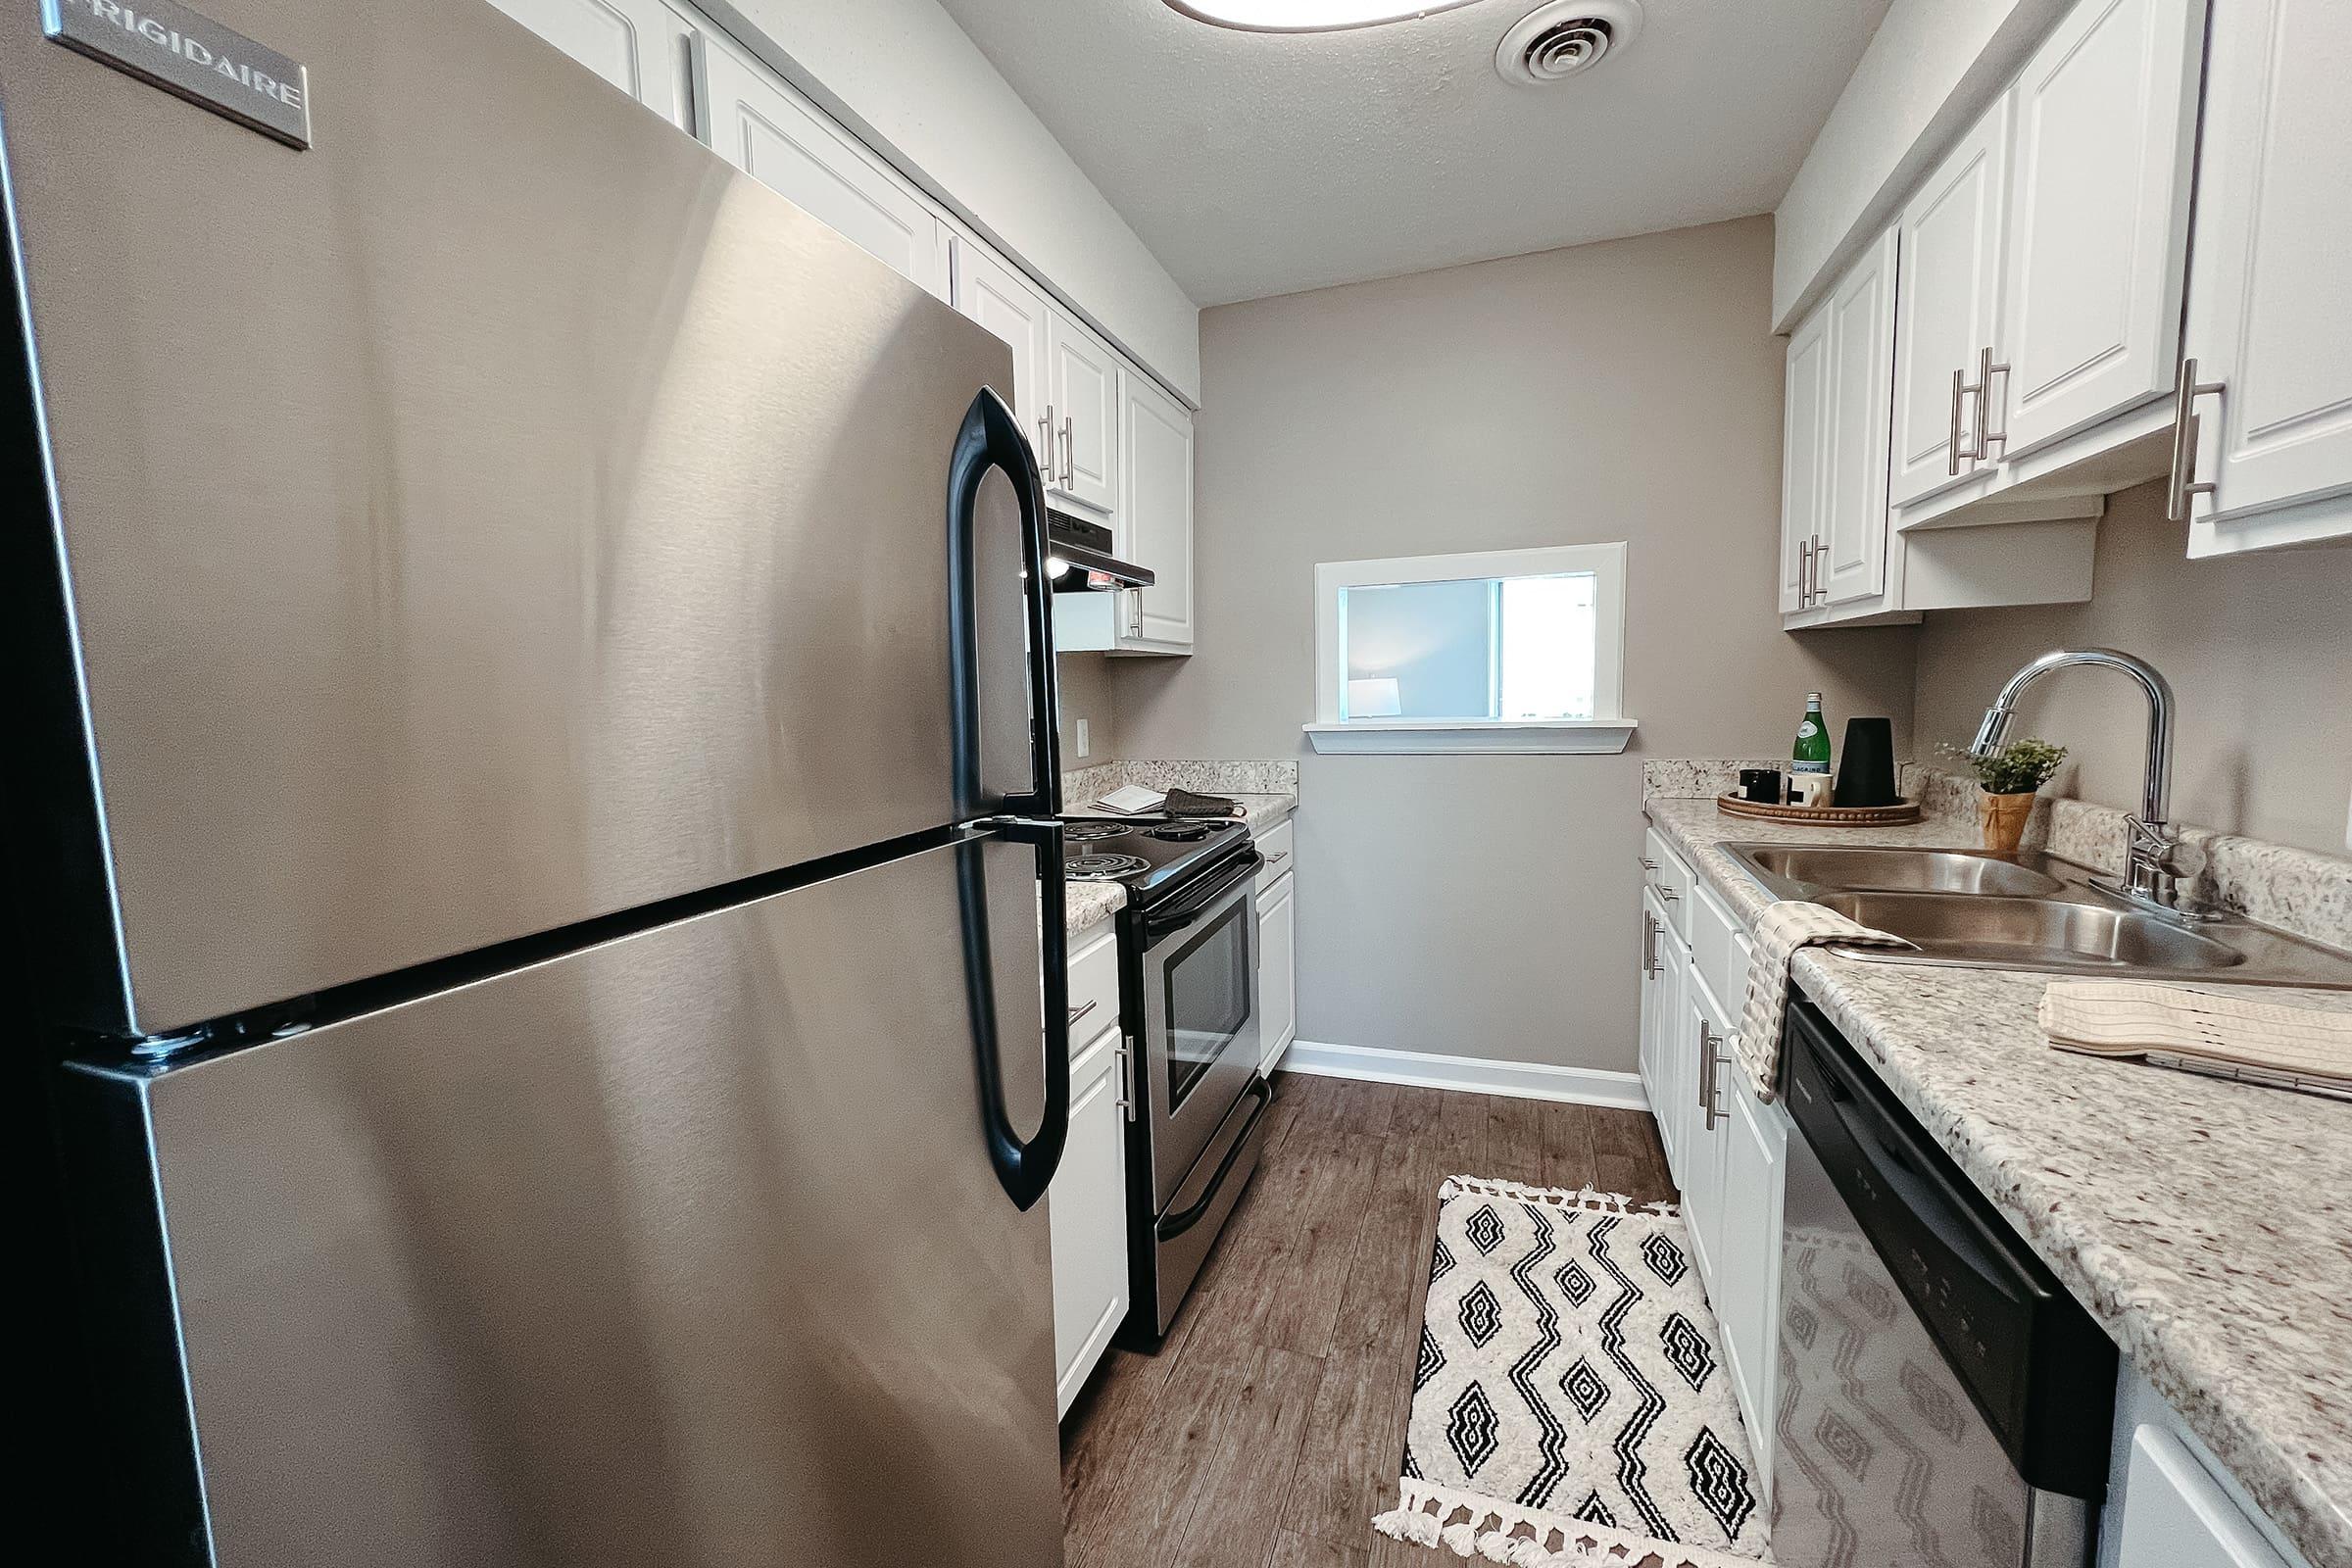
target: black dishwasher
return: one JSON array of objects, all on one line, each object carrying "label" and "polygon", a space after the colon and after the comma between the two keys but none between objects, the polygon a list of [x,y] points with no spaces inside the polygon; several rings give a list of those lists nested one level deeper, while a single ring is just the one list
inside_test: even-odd
[{"label": "black dishwasher", "polygon": [[1799,1135],[1790,1141],[1782,1247],[1781,1386],[1776,1403],[1772,1548],[1780,1568],[2082,1568],[2089,1559],[2107,1468],[2118,1357],[2112,1343],[1810,1002],[1792,998],[1784,1036],[1784,1095]]}]

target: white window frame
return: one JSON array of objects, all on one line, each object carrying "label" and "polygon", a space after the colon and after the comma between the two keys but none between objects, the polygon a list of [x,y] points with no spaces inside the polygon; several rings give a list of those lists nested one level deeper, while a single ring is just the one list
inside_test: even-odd
[{"label": "white window frame", "polygon": [[[1626,544],[1619,542],[1319,564],[1315,569],[1316,669],[1316,720],[1302,727],[1317,753],[1395,754],[1482,753],[1620,754],[1627,748],[1637,723],[1623,712]],[[1343,719],[1340,691],[1346,670],[1341,595],[1348,588],[1590,572],[1595,579],[1594,717],[1575,720],[1414,719]]]}]

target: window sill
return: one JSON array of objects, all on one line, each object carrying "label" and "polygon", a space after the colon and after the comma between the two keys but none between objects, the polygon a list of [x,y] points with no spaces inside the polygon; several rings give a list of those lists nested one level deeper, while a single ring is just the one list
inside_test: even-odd
[{"label": "window sill", "polygon": [[1302,727],[1314,751],[1320,754],[1390,755],[1481,754],[1622,754],[1637,727],[1634,718],[1609,719],[1510,722],[1484,721],[1374,720],[1341,723],[1310,723]]}]

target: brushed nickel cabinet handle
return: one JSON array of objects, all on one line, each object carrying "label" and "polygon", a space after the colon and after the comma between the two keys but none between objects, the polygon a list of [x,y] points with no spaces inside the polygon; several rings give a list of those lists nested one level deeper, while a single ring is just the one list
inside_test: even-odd
[{"label": "brushed nickel cabinet handle", "polygon": [[1827,602],[1829,595],[1824,576],[1824,568],[1830,546],[1816,534],[1810,551],[1813,561],[1811,575],[1816,602]]},{"label": "brushed nickel cabinet handle", "polygon": [[1643,916],[1644,929],[1642,955],[1642,971],[1645,976],[1655,978],[1663,972],[1656,956],[1656,949],[1659,927],[1656,917],[1644,911]]},{"label": "brushed nickel cabinet handle", "polygon": [[1138,1118],[1134,1083],[1135,1043],[1132,1037],[1123,1036],[1117,1051],[1120,1073],[1120,1092],[1117,1103],[1127,1121],[1133,1122]]},{"label": "brushed nickel cabinet handle", "polygon": [[1269,868],[1281,864],[1290,858],[1290,852],[1286,851],[1267,857],[1266,863]]},{"label": "brushed nickel cabinet handle", "polygon": [[1075,1025],[1099,1007],[1099,999],[1088,1001],[1084,1005],[1071,1009],[1068,1014],[1068,1024]]},{"label": "brushed nickel cabinet handle", "polygon": [[1961,461],[1965,455],[1961,443],[1962,415],[1961,409],[1965,386],[1965,371],[1956,368],[1952,373],[1947,451],[1947,476],[1956,477],[1961,471]]},{"label": "brushed nickel cabinet handle", "polygon": [[1725,1115],[1718,1107],[1719,1073],[1723,1058],[1717,1050],[1729,1037],[1715,1035],[1702,1017],[1699,1023],[1701,1061],[1699,1102],[1705,1117],[1705,1130],[1711,1132]]},{"label": "brushed nickel cabinet handle", "polygon": [[1991,449],[1997,442],[2005,456],[2007,438],[2005,428],[1996,432],[1991,427],[1990,386],[1995,375],[2003,377],[2005,392],[2012,368],[2008,363],[1994,363],[1992,347],[1981,349],[1978,379],[1975,389],[1978,410],[1976,455],[1980,459],[1991,458]]},{"label": "brushed nickel cabinet handle", "polygon": [[2192,497],[2219,493],[2214,481],[2199,482],[2194,478],[2202,421],[2193,409],[2198,396],[2220,395],[2226,390],[2226,382],[2198,382],[2198,360],[2184,357],[2180,366],[2175,388],[2175,426],[2167,510],[2168,518],[2176,523],[2192,521]]},{"label": "brushed nickel cabinet handle", "polygon": [[1064,457],[1063,466],[1063,486],[1074,488],[1075,482],[1074,454],[1074,417],[1066,415],[1062,420],[1061,433]]},{"label": "brushed nickel cabinet handle", "polygon": [[1658,868],[1657,863],[1645,857],[1638,857],[1638,862],[1642,869],[1647,872],[1655,872]]},{"label": "brushed nickel cabinet handle", "polygon": [[1807,542],[1800,544],[1798,555],[1798,572],[1799,610],[1809,608],[1812,601],[1811,574],[1813,559],[1808,536]]}]

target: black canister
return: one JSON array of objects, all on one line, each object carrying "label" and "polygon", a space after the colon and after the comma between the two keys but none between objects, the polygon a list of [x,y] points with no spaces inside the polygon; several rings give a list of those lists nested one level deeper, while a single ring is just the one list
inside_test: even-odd
[{"label": "black canister", "polygon": [[1839,770],[1836,778],[1834,800],[1840,808],[1868,808],[1892,806],[1898,802],[1890,719],[1883,717],[1855,717],[1846,726]]}]

